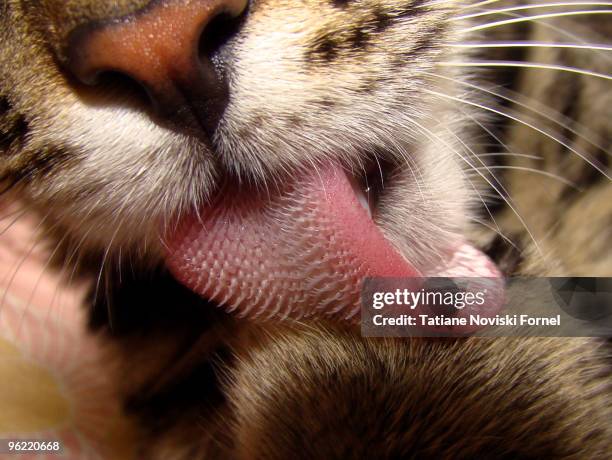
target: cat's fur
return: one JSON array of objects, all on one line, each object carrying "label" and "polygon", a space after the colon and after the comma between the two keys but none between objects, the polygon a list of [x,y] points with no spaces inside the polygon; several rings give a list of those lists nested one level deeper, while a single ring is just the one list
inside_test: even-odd
[{"label": "cat's fur", "polygon": [[[458,3],[384,0],[253,0],[240,30],[222,49],[231,75],[231,102],[216,133],[213,148],[159,124],[140,97],[120,86],[85,87],[66,71],[66,46],[71,30],[85,22],[123,16],[143,7],[146,1],[38,0],[0,0],[0,173],[9,192],[39,212],[54,243],[63,246],[64,263],[77,264],[84,276],[93,276],[104,266],[92,302],[91,326],[106,332],[125,376],[120,382],[128,411],[138,418],[143,433],[141,453],[147,458],[610,458],[612,406],[609,353],[604,343],[587,339],[366,340],[339,324],[257,326],[223,314],[176,283],[160,265],[159,227],[180,213],[205,201],[226,174],[273,187],[275,174],[287,168],[297,175],[302,166],[333,156],[355,171],[370,159],[399,165],[382,194],[378,224],[390,240],[417,265],[437,256],[439,245],[451,235],[470,232],[466,216],[479,198],[459,154],[486,153],[502,149],[546,157],[543,161],[516,157],[493,165],[526,167],[566,176],[584,189],[580,192],[519,170],[508,171],[497,191],[509,193],[513,209],[493,206],[480,217],[505,235],[480,230],[469,233],[508,273],[610,275],[610,182],[566,146],[606,163],[609,155],[571,131],[587,132],[605,148],[609,143],[610,95],[608,82],[576,74],[537,70],[506,72],[478,69],[468,73],[453,65],[482,56],[450,46],[461,41],[495,37],[555,42],[568,41],[560,31],[538,24],[464,35],[471,22],[452,19],[474,11]],[[432,90],[474,103],[527,114],[531,123],[547,131],[559,128],[544,117],[464,85],[507,85],[574,120],[561,135],[566,147],[519,122],[507,123],[493,114],[431,94]],[[610,71],[611,65],[592,51],[539,49],[498,51],[497,60],[518,59]],[[597,43],[611,37],[604,21],[568,18],[554,24]],[[484,142],[476,120],[488,127]],[[529,229],[515,217],[518,210]]]}]

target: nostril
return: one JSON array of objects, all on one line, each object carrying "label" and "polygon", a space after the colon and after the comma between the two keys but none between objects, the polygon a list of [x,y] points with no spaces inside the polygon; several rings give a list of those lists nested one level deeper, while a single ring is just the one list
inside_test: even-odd
[{"label": "nostril", "polygon": [[122,104],[126,101],[133,101],[141,106],[146,107],[150,106],[154,107],[155,103],[153,98],[146,88],[138,81],[123,73],[112,71],[104,71],[95,75],[91,83],[101,90],[107,95],[110,96],[109,100],[115,100]]},{"label": "nostril", "polygon": [[[97,84],[102,76],[115,82],[120,81],[122,86],[136,88],[135,83],[140,84],[161,116],[173,127],[211,141],[229,100],[229,92],[221,50],[222,46],[237,32],[248,0],[157,0],[141,11],[120,19],[84,24],[75,30],[69,38],[68,67],[77,78],[88,84]],[[136,93],[142,95],[142,88],[137,88]]]},{"label": "nostril", "polygon": [[237,17],[234,17],[228,13],[224,12],[215,17],[204,29],[200,37],[198,51],[200,59],[213,59],[217,56],[219,52],[228,41],[237,34],[243,22],[245,15],[244,13]]}]

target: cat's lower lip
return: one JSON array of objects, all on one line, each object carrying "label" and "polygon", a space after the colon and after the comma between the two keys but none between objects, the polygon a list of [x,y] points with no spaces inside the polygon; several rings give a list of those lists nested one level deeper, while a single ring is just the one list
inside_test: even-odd
[{"label": "cat's lower lip", "polygon": [[[371,218],[371,209],[364,196],[359,199],[359,186],[352,183],[339,165],[331,163],[286,184],[284,189],[272,194],[258,194],[226,188],[214,204],[182,218],[176,230],[166,233],[165,241],[167,265],[177,279],[195,292],[242,316],[261,319],[300,318],[311,316],[346,318],[358,318],[362,282],[367,277],[416,277],[422,275],[388,241]],[[481,276],[499,276],[489,267]]]}]

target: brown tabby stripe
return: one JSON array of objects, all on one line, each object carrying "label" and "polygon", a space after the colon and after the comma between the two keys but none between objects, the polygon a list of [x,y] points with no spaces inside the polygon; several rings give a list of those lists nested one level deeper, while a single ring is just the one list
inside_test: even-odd
[{"label": "brown tabby stripe", "polygon": [[405,18],[419,16],[427,12],[427,8],[421,6],[425,0],[414,0],[403,7],[395,10],[385,11],[379,8],[373,11],[373,19],[365,20],[351,28],[347,39],[344,33],[345,31],[324,32],[312,41],[306,53],[307,62],[330,63],[337,59],[342,51],[362,51],[366,49],[375,35],[382,33]]},{"label": "brown tabby stripe", "polygon": [[[574,187],[566,187],[561,194],[561,200],[565,202],[565,206],[571,205],[573,201],[581,197],[583,192],[594,186],[598,183],[608,183],[608,180],[604,174],[591,165],[585,162],[579,176],[573,179]],[[595,164],[601,169],[605,171],[612,172],[610,168],[610,162],[609,145],[606,150],[598,150],[595,155],[591,155],[590,161]]]},{"label": "brown tabby stripe", "polygon": [[[231,362],[230,352],[223,347],[222,339],[229,316],[175,281],[163,267],[148,272],[124,268],[105,271],[102,284],[107,286],[105,296],[97,295],[94,287],[90,293],[89,327],[96,331],[102,330],[114,338],[144,347],[155,342],[154,337],[166,338],[170,336],[176,338],[174,354],[168,361],[160,360],[158,371],[125,400],[127,411],[142,418],[146,425],[161,428],[158,424],[171,423],[179,416],[184,417],[192,411],[200,414],[219,406],[225,401],[220,388],[215,362]],[[174,314],[168,316],[167,305],[174,305]]]},{"label": "brown tabby stripe", "polygon": [[576,137],[572,130],[575,126],[576,122],[580,117],[580,113],[579,102],[581,97],[583,80],[580,76],[570,74],[564,76],[563,86],[567,88],[564,96],[565,106],[561,111],[561,113],[568,123],[568,125],[563,131],[563,136],[564,140],[569,141],[573,143]]},{"label": "brown tabby stripe", "polygon": [[11,106],[7,98],[2,96],[0,96],[0,116],[1,116],[5,114],[10,110]]},{"label": "brown tabby stripe", "polygon": [[436,43],[436,42],[443,33],[447,25],[446,20],[441,20],[428,30],[419,33],[415,41],[412,49],[403,55],[408,59],[410,59],[422,54],[432,49]]},{"label": "brown tabby stripe", "polygon": [[29,131],[29,127],[25,117],[12,111],[12,106],[6,97],[0,97],[0,151],[6,151],[17,143],[21,143]]},{"label": "brown tabby stripe", "polygon": [[332,2],[331,2],[333,6],[339,8],[343,8],[347,7],[348,4],[351,3],[351,0],[332,0]]},{"label": "brown tabby stripe", "polygon": [[496,237],[490,242],[488,246],[484,248],[484,252],[497,264],[500,269],[507,277],[517,273],[519,265],[520,265],[523,259],[521,251],[510,244],[508,240],[512,241],[516,244],[520,244],[520,238],[516,235],[511,235],[504,238],[500,235],[496,235]]},{"label": "brown tabby stripe", "polygon": [[26,183],[32,180],[39,179],[51,173],[57,168],[62,167],[70,161],[76,159],[69,149],[56,146],[50,146],[41,150],[29,152],[21,152],[18,165],[7,172],[7,179],[15,184],[20,183]]}]

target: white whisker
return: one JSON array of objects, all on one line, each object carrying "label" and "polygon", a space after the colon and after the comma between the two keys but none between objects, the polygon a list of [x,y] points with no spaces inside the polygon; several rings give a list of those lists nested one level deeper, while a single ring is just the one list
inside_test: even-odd
[{"label": "white whisker", "polygon": [[[509,97],[493,90],[487,89],[471,83],[453,78],[432,73],[426,73],[429,75],[457,83],[500,98],[504,100],[524,108],[546,119],[559,126],[565,130],[570,132],[579,138],[584,140],[600,150],[610,154],[606,149],[597,142],[578,131],[568,124],[562,121],[558,120],[556,116],[550,115],[545,112],[543,107],[539,107],[539,110],[518,100],[519,97],[523,98],[525,97],[517,93],[515,98]],[[552,111],[556,115],[562,115],[557,112]],[[504,89],[507,93],[510,90]]]},{"label": "white whisker", "polygon": [[445,61],[438,63],[443,66],[462,67],[509,67],[528,68],[546,70],[553,70],[569,72],[587,76],[600,78],[608,80],[612,80],[612,76],[604,74],[583,69],[559,65],[554,65],[542,63],[509,61],[488,61],[459,62]]},{"label": "white whisker", "polygon": [[579,11],[566,12],[550,13],[537,15],[523,16],[516,18],[491,22],[462,29],[462,32],[467,33],[473,32],[481,30],[509,25],[522,22],[527,22],[542,19],[546,19],[559,17],[574,16],[600,14],[607,14],[612,13],[612,10],[577,10]]},{"label": "white whisker", "polygon": [[486,0],[475,3],[476,4],[466,5],[460,6],[461,9],[468,9],[477,8],[490,4],[499,2],[501,0]]},{"label": "white whisker", "polygon": [[456,48],[465,48],[469,49],[480,48],[509,48],[514,47],[537,48],[553,48],[576,49],[582,49],[596,51],[612,51],[612,46],[607,45],[591,44],[556,43],[537,42],[517,41],[511,42],[469,42],[454,44],[449,44],[448,46]]},{"label": "white whisker", "polygon": [[[452,153],[456,155],[471,168],[471,170],[475,172],[502,198],[509,208],[517,217],[520,222],[533,242],[536,250],[539,254],[542,254],[541,248],[531,230],[524,219],[518,211],[509,196],[508,197],[504,196],[496,185],[479,170],[475,168],[473,164],[445,141],[435,134],[412,119],[412,123],[424,132],[431,136],[448,148]],[[503,189],[503,186],[497,179],[493,173],[491,174]],[[463,143],[452,131],[451,134]]]},{"label": "white whisker", "polygon": [[488,170],[504,170],[504,169],[521,171],[530,172],[542,175],[556,180],[575,189],[575,190],[582,191],[576,184],[569,180],[563,177],[550,172],[544,170],[540,170],[533,168],[519,166],[507,165],[493,165],[486,168]]},{"label": "white whisker", "polygon": [[[497,228],[497,232],[502,232],[498,225],[489,207],[484,199],[482,194],[474,184],[472,180],[468,177],[468,171],[462,169],[463,176],[477,196],[482,203],[485,209],[493,222]],[[425,136],[432,140],[436,140],[441,141],[448,146],[448,144],[440,139],[440,137],[435,135],[432,131],[421,126],[417,123],[413,121],[418,128],[423,132]],[[451,149],[453,153],[459,157],[463,161],[471,167],[473,167],[470,161],[463,155],[459,152],[454,149]],[[455,136],[466,149],[470,148],[464,143],[456,136]],[[437,120],[438,124],[441,123]],[[451,134],[455,134],[451,132]]]},{"label": "white whisker", "polygon": [[4,288],[4,292],[0,301],[0,312],[5,305],[6,299],[11,287],[24,263],[26,262],[36,248],[42,242],[36,236],[37,232],[42,228],[46,220],[49,216],[48,212],[39,222],[33,231],[28,244],[31,243],[28,250],[25,253],[20,259],[8,280],[9,281],[4,280],[0,281],[0,285]]},{"label": "white whisker", "polygon": [[[533,19],[530,21],[542,28],[553,31],[564,37],[566,37],[571,40],[584,45],[588,45],[589,43],[582,39],[582,37],[569,32],[565,29],[556,26],[548,21],[544,20]],[[504,13],[499,13],[504,16],[515,18],[524,18],[525,16],[520,15],[516,13],[508,12]],[[603,53],[598,50],[592,50],[606,60],[610,60],[610,56],[605,53]],[[486,8],[484,11],[488,11]]]},{"label": "white whisker", "polygon": [[[461,20],[478,17],[489,15],[499,14],[516,11],[546,8],[551,8],[573,6],[612,6],[612,2],[593,2],[587,1],[585,2],[563,2],[547,3],[527,5],[522,5],[511,7],[496,9],[490,9],[477,13],[473,13],[453,18],[450,20]],[[477,6],[475,5],[471,7]]]},{"label": "white whisker", "polygon": [[511,152],[489,152],[487,153],[482,153],[477,155],[482,158],[491,157],[501,157],[499,156],[517,157],[530,159],[539,160],[544,159],[540,156]]},{"label": "white whisker", "polygon": [[563,141],[540,128],[519,118],[505,112],[470,101],[465,100],[457,97],[431,90],[423,89],[426,92],[447,99],[473,106],[499,115],[511,119],[540,133],[564,147],[580,157],[607,178],[612,179],[600,166],[591,161],[583,154],[573,148]]},{"label": "white whisker", "polygon": [[[494,216],[489,207],[483,198],[481,192],[477,190],[477,189],[472,182],[466,174],[466,178],[470,184],[472,188],[476,193],[483,204],[489,216],[497,229],[501,232],[501,230]],[[476,158],[480,163],[480,164],[484,165],[484,169],[487,169],[486,165],[470,147],[457,135],[450,129],[446,128],[447,133],[448,132],[459,141],[462,146],[467,150],[471,157]],[[509,194],[502,184],[493,173],[489,171],[494,180],[498,183],[504,193],[509,196]],[[472,171],[479,172],[478,168],[473,165],[471,161],[467,160],[467,163],[470,167]],[[504,200],[504,196],[498,192],[499,196]],[[492,184],[487,180],[487,181],[492,187]]]},{"label": "white whisker", "polygon": [[510,244],[513,248],[519,252],[521,252],[520,248],[508,237],[502,232],[497,230],[497,229],[490,225],[486,222],[480,219],[473,217],[469,217],[470,220],[479,224],[483,226],[497,234],[503,239]]},{"label": "white whisker", "polygon": [[[64,234],[62,238],[55,244],[55,247],[51,253],[47,256],[47,260],[42,266],[40,273],[37,278],[31,290],[24,308],[24,312],[27,312],[31,305],[35,295],[40,285],[43,280],[44,276],[50,272],[50,266],[54,260],[54,258],[64,241],[66,240],[67,234]],[[45,315],[47,319],[53,304],[51,304]],[[20,323],[18,331],[20,331],[23,324],[23,317]]]},{"label": "white whisker", "polygon": [[[466,116],[476,123],[484,132],[488,134],[500,145],[508,152],[511,150],[508,147],[492,130],[487,127],[477,119],[471,115],[464,112],[464,111],[460,111]],[[477,156],[479,155],[474,154]]]}]

